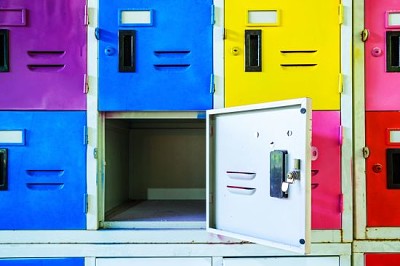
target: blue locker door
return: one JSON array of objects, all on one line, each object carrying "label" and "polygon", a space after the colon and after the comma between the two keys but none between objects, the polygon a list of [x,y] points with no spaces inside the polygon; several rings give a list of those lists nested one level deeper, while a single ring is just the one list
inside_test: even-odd
[{"label": "blue locker door", "polygon": [[0,212],[0,229],[12,230],[17,229],[86,229],[85,208],[86,178],[86,145],[84,141],[84,127],[86,123],[86,113],[82,111],[55,112],[51,111],[1,111],[0,116],[0,153],[1,157]]},{"label": "blue locker door", "polygon": [[18,258],[14,259],[0,259],[0,266],[84,266],[84,258],[30,258]]},{"label": "blue locker door", "polygon": [[172,110],[203,110],[212,108],[212,0],[156,0],[152,1],[140,0],[134,1],[124,0],[116,1],[100,0],[98,36],[99,40],[99,111]]}]

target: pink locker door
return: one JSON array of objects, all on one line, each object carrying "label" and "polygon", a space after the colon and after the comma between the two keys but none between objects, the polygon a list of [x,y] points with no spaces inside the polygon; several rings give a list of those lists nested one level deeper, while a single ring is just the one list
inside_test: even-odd
[{"label": "pink locker door", "polygon": [[366,91],[366,111],[378,110],[400,110],[400,92],[399,88],[400,82],[400,62],[399,56],[400,46],[400,2],[396,0],[388,0],[384,1],[376,0],[365,0],[365,27],[369,32],[368,38],[365,44],[365,69]]},{"label": "pink locker door", "polygon": [[86,97],[84,93],[86,68],[86,45],[85,0],[0,0],[0,110],[24,110],[33,109],[56,110],[86,110]]},{"label": "pink locker door", "polygon": [[341,201],[342,197],[341,190],[341,148],[340,115],[340,111],[313,111],[312,118],[312,144],[313,148],[312,161],[312,229],[341,229]]}]

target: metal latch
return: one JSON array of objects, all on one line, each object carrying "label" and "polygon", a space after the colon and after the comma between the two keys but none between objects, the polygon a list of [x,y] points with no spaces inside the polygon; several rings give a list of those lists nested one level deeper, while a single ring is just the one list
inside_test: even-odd
[{"label": "metal latch", "polygon": [[294,184],[294,183],[296,180],[300,180],[300,159],[294,159],[294,169],[289,172],[288,173],[286,177],[286,181],[282,182],[282,192],[286,194],[288,194],[289,189],[289,185]]}]

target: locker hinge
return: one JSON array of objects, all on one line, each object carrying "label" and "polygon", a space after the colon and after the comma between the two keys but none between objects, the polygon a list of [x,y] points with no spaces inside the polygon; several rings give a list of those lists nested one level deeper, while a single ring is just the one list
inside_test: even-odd
[{"label": "locker hinge", "polygon": [[99,158],[98,157],[98,152],[97,148],[94,148],[93,153],[94,160],[95,159]]},{"label": "locker hinge", "polygon": [[215,5],[211,5],[211,25],[214,25],[215,23]]},{"label": "locker hinge", "polygon": [[341,73],[339,73],[338,82],[338,91],[340,95],[343,91],[343,74]]},{"label": "locker hinge", "polygon": [[341,147],[343,145],[344,133],[344,128],[341,124],[339,127],[339,130],[338,143]]},{"label": "locker hinge", "polygon": [[342,213],[343,213],[344,207],[344,196],[343,194],[339,194],[339,212]]},{"label": "locker hinge", "polygon": [[85,5],[84,14],[84,24],[86,27],[89,23],[88,12],[88,7],[89,6]]},{"label": "locker hinge", "polygon": [[339,4],[338,11],[339,21],[339,25],[342,25],[344,21],[344,8],[343,4]]},{"label": "locker hinge", "polygon": [[223,32],[222,39],[225,40],[226,38],[226,30],[224,27]]},{"label": "locker hinge", "polygon": [[100,28],[96,27],[94,33],[96,40],[100,40]]},{"label": "locker hinge", "polygon": [[210,94],[213,94],[215,91],[214,75],[215,74],[211,74],[210,83]]},{"label": "locker hinge", "polygon": [[83,208],[85,214],[88,213],[88,194],[84,194],[83,200],[83,202],[84,200],[83,205],[84,203]]},{"label": "locker hinge", "polygon": [[370,151],[368,147],[366,145],[365,148],[364,146],[362,150],[363,156],[363,158],[367,159],[369,157],[370,153]]},{"label": "locker hinge", "polygon": [[363,29],[361,33],[361,39],[364,43],[365,42],[368,40],[369,34],[369,30],[367,29]]},{"label": "locker hinge", "polygon": [[83,139],[83,144],[86,145],[88,144],[88,130],[87,126],[84,126]]},{"label": "locker hinge", "polygon": [[84,74],[84,78],[83,89],[83,93],[86,94],[89,92],[88,77],[88,75],[86,74]]}]

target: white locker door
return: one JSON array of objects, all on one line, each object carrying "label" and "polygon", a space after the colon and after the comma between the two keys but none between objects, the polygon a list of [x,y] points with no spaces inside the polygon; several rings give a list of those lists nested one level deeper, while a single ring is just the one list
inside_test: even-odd
[{"label": "white locker door", "polygon": [[301,266],[340,266],[339,257],[280,257],[272,257],[270,258],[236,258],[224,259],[223,266],[244,266],[242,265],[249,266],[294,266],[292,265]]},{"label": "white locker door", "polygon": [[204,257],[206,258],[100,258],[96,259],[96,266],[190,266],[211,266],[211,258]]},{"label": "white locker door", "polygon": [[291,100],[231,108],[211,110],[207,112],[207,198],[207,230],[214,233],[270,246],[304,254],[309,252],[311,225],[310,203],[311,149],[311,100],[306,98]]}]

